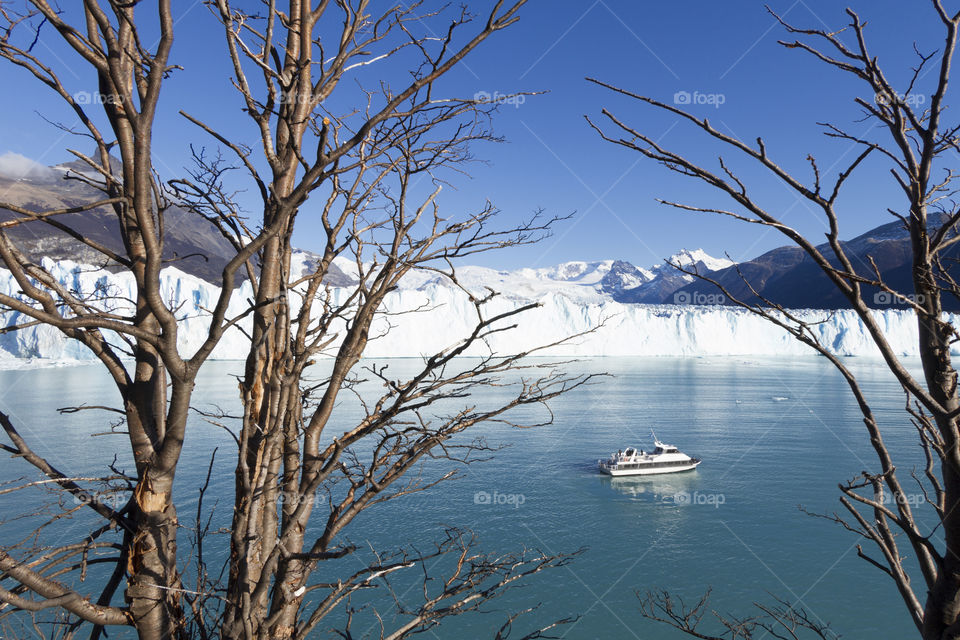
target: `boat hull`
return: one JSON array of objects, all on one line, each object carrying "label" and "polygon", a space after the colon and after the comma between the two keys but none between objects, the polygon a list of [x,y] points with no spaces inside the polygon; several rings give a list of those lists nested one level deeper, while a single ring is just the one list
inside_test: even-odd
[{"label": "boat hull", "polygon": [[613,468],[607,465],[602,464],[598,466],[602,472],[614,477],[624,476],[657,475],[681,472],[694,470],[702,461],[692,460],[689,463],[679,464],[675,466],[665,467],[655,467],[645,468],[641,466],[637,468],[623,469]]}]

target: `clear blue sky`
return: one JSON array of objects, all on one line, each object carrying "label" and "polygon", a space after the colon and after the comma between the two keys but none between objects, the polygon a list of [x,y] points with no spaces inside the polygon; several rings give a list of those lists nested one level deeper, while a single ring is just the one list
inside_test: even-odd
[{"label": "clear blue sky", "polygon": [[[479,146],[474,153],[487,163],[471,166],[472,177],[443,192],[441,203],[449,211],[478,208],[488,198],[504,211],[505,221],[526,216],[539,207],[554,215],[576,214],[543,243],[473,260],[493,267],[546,266],[570,260],[624,259],[644,267],[686,247],[743,260],[785,243],[775,233],[725,219],[676,211],[655,203],[657,197],[705,205],[729,206],[729,202],[630,151],[602,142],[583,120],[586,113],[599,120],[603,106],[668,147],[688,152],[705,163],[715,162],[718,150],[688,124],[585,82],[588,75],[671,103],[677,91],[720,96],[723,104],[691,105],[693,113],[708,116],[714,125],[747,141],[763,135],[772,156],[804,178],[811,177],[805,158],[813,153],[826,174],[833,175],[854,156],[850,144],[825,140],[815,122],[828,120],[858,133],[866,129],[852,100],[866,88],[799,51],[783,49],[775,40],[787,36],[756,0],[667,2],[638,0],[533,0],[523,11],[521,21],[476,51],[443,87],[452,93],[550,91],[518,105],[502,105],[494,124],[507,139],[506,144]],[[178,1],[179,20],[174,58],[186,68],[175,73],[163,96],[155,147],[158,166],[172,177],[188,163],[188,142],[209,144],[209,140],[175,114],[180,106],[225,126],[239,126],[252,144],[255,135],[229,86],[221,36],[214,19],[199,2]],[[941,30],[929,2],[859,1],[845,5],[834,0],[770,0],[770,6],[796,25],[836,30],[848,23],[842,8],[849,5],[868,21],[871,43],[890,77],[903,87],[915,62],[913,43],[926,53],[942,46]],[[68,159],[65,147],[87,148],[83,141],[66,139],[37,114],[70,124],[71,115],[25,74],[4,65],[0,73],[9,99],[0,101],[4,129],[0,152],[12,151],[50,165]],[[891,220],[885,209],[903,205],[883,162],[870,163],[841,203],[841,234],[847,238]],[[825,228],[821,216],[751,165],[733,162],[761,200],[791,224],[820,239]],[[71,90],[93,90],[90,72],[64,73]],[[301,217],[297,244],[310,250],[313,230],[306,215]],[[469,2],[470,7],[482,12],[492,2]],[[51,44],[51,51],[65,57],[63,50]]]}]

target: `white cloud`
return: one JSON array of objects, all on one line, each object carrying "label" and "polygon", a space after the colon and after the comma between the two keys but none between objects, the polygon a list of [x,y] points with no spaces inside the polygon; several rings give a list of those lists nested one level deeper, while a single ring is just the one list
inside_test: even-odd
[{"label": "white cloud", "polygon": [[10,151],[0,154],[0,174],[6,177],[15,179],[30,178],[41,178],[51,173],[51,169],[33,160],[15,152]]}]

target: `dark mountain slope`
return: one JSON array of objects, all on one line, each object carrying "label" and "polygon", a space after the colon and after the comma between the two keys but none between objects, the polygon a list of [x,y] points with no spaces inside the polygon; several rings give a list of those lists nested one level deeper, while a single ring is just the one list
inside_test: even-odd
[{"label": "dark mountain slope", "polygon": [[[775,249],[738,266],[743,278],[733,266],[709,275],[741,300],[756,302],[757,298],[743,281],[744,277],[760,295],[788,308],[821,308],[826,309],[847,308],[849,304],[818,266],[799,248],[790,246]],[[842,244],[857,273],[866,278],[875,279],[871,258],[876,265],[885,283],[898,291],[909,294],[912,290],[910,241],[906,230],[900,220],[878,227]],[[864,287],[864,297],[872,307],[887,308],[898,305],[889,296],[872,287]],[[712,284],[697,280],[678,290],[692,297],[718,292]],[[944,264],[955,276],[960,274],[954,262],[958,257],[957,246],[948,251]],[[950,310],[960,310],[960,303],[951,296],[944,296],[945,307]],[[832,252],[827,244],[818,247],[825,256],[832,257]],[[663,299],[667,304],[673,299]]]}]

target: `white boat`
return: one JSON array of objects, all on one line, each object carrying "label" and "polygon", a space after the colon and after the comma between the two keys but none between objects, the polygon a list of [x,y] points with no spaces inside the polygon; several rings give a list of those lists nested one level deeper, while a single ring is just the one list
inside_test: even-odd
[{"label": "white boat", "polygon": [[654,451],[648,452],[630,447],[612,454],[607,460],[598,460],[598,466],[601,471],[612,476],[646,475],[672,473],[693,470],[701,463],[701,459],[689,456],[679,451],[677,447],[660,442],[654,434]]}]

